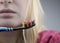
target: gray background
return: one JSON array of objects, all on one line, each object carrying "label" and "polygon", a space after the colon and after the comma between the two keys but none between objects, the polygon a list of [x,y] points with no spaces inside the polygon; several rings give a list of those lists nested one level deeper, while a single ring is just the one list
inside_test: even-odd
[{"label": "gray background", "polygon": [[50,29],[58,31],[60,30],[60,0],[41,0],[41,2],[43,9],[45,13],[45,16],[44,23],[48,30],[49,29]]}]

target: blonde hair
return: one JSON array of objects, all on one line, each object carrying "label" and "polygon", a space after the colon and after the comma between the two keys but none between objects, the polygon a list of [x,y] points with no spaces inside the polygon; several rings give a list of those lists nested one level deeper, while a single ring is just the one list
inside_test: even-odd
[{"label": "blonde hair", "polygon": [[[40,0],[27,0],[28,1],[27,9],[26,9],[26,14],[28,15],[26,16],[26,20],[35,20],[36,25],[33,27],[31,29],[21,30],[21,33],[18,38],[20,38],[20,39],[18,39],[18,43],[20,43],[19,41],[21,40],[22,41],[23,40],[24,42],[21,42],[21,43],[36,43],[36,40],[37,40],[37,33],[40,32],[41,30],[43,30],[43,15],[44,13],[41,5]],[[23,37],[23,39],[21,39],[21,37]],[[21,36],[21,34],[23,35]],[[21,36],[21,37],[20,36]]]}]

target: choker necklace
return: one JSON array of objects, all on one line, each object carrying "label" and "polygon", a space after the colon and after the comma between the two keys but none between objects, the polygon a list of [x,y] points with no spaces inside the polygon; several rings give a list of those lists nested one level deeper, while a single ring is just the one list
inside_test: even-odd
[{"label": "choker necklace", "polygon": [[13,28],[1,27],[0,28],[0,32],[5,31],[7,32],[12,31],[20,30],[25,29],[29,29],[33,27],[34,25],[35,27],[35,21],[26,21],[21,24],[22,26],[21,27]]}]

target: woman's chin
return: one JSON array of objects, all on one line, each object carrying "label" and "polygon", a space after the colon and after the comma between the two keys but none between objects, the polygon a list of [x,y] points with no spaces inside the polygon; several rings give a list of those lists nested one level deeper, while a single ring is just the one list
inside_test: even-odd
[{"label": "woman's chin", "polygon": [[11,28],[15,28],[20,24],[13,23],[0,23],[0,27],[6,27]]},{"label": "woman's chin", "polygon": [[14,28],[20,25],[20,24],[24,21],[18,18],[19,19],[16,18],[7,18],[9,19],[5,18],[3,18],[1,19],[0,17],[0,27],[13,27]]}]

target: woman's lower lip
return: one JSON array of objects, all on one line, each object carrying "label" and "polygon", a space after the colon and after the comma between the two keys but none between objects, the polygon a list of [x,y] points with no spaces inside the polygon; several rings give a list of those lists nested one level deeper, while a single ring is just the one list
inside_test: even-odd
[{"label": "woman's lower lip", "polygon": [[12,18],[14,14],[10,13],[2,13],[1,15],[0,13],[0,18]]},{"label": "woman's lower lip", "polygon": [[13,18],[12,16],[11,16],[4,16],[0,18],[8,19]]}]

